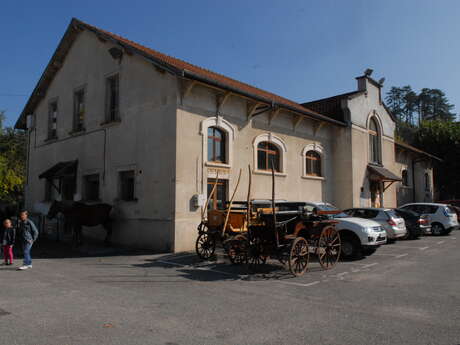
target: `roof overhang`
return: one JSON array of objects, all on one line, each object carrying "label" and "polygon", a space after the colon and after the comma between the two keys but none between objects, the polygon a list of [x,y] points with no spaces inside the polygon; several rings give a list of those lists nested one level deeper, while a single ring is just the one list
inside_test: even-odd
[{"label": "roof overhang", "polygon": [[395,141],[395,146],[399,147],[399,148],[419,154],[423,156],[428,160],[431,159],[441,162],[443,161],[442,159],[438,157],[421,150],[415,147],[408,144],[404,143],[400,141]]},{"label": "roof overhang", "polygon": [[398,176],[389,170],[382,166],[380,166],[369,164],[368,166],[369,176],[371,180],[383,182],[393,182],[402,181],[402,178]]}]

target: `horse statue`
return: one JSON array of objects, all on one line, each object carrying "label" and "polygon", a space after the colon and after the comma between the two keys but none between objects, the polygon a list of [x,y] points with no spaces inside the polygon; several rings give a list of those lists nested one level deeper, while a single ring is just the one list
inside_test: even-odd
[{"label": "horse statue", "polygon": [[101,224],[107,232],[105,240],[105,244],[109,246],[112,233],[112,226],[110,217],[110,213],[112,209],[111,205],[103,203],[99,204],[88,205],[81,202],[67,201],[59,201],[55,200],[51,205],[47,215],[48,220],[55,218],[58,213],[62,213],[65,217],[65,221],[73,227],[75,237],[76,245],[82,245],[82,226],[93,227]]}]

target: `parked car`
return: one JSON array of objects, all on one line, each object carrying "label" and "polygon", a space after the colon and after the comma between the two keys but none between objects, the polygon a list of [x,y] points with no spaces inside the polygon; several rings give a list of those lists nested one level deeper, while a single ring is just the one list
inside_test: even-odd
[{"label": "parked car", "polygon": [[417,213],[407,209],[394,209],[395,213],[402,217],[405,221],[407,232],[406,236],[402,239],[416,239],[424,234],[431,233],[431,227],[428,215],[421,215]]},{"label": "parked car", "polygon": [[400,209],[413,211],[421,215],[423,214],[428,215],[431,227],[431,233],[434,235],[445,235],[449,234],[452,230],[457,229],[459,226],[457,215],[455,211],[449,205],[436,203],[412,203],[401,206]]},{"label": "parked car", "polygon": [[369,255],[376,251],[379,246],[386,243],[387,239],[385,230],[380,224],[370,219],[367,219],[352,217],[340,211],[334,206],[328,203],[320,202],[305,202],[305,210],[308,212],[312,212],[316,208],[320,210],[331,211],[336,211],[340,212],[332,216],[338,221],[336,228],[339,232],[341,240],[341,257],[349,259],[352,258],[359,258],[364,254]]},{"label": "parked car", "polygon": [[446,204],[452,207],[456,213],[457,214],[457,218],[460,219],[460,200],[454,199],[452,200],[439,201],[436,203]]},{"label": "parked car", "polygon": [[395,213],[392,209],[382,208],[353,208],[342,211],[345,213],[353,217],[368,219],[375,221],[381,225],[385,229],[387,237],[387,241],[393,241],[406,235],[407,231],[404,219]]}]

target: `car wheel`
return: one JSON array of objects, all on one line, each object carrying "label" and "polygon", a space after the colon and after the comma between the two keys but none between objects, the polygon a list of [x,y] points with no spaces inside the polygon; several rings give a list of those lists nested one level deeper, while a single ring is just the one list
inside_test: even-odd
[{"label": "car wheel", "polygon": [[377,248],[378,247],[367,247],[363,249],[363,254],[368,256],[371,255],[376,252]]},{"label": "car wheel", "polygon": [[412,230],[411,232],[408,228],[406,231],[406,234],[400,238],[403,240],[405,240],[412,239],[413,237]]},{"label": "car wheel", "polygon": [[362,257],[362,249],[360,241],[357,239],[352,237],[346,236],[345,238],[341,239],[341,257],[345,259],[358,259]]},{"label": "car wheel", "polygon": [[436,236],[439,236],[444,234],[445,232],[445,230],[442,224],[438,223],[433,223],[431,229],[432,234]]}]

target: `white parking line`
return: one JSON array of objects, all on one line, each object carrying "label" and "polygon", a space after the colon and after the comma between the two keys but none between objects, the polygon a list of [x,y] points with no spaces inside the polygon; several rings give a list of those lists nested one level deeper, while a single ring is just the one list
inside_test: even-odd
[{"label": "white parking line", "polygon": [[365,265],[364,264],[364,268],[367,268],[378,265],[378,263],[373,263]]},{"label": "white parking line", "polygon": [[404,257],[408,255],[409,254],[406,253],[402,254],[395,256],[395,258],[399,258]]},{"label": "white parking line", "polygon": [[307,287],[319,284],[322,281],[316,281],[309,283],[301,283],[289,282],[281,280],[275,280],[275,282],[276,282],[289,285],[293,285],[298,286]]},{"label": "white parking line", "polygon": [[361,263],[347,262],[340,262],[340,265],[344,264],[353,265],[361,266],[365,267],[368,265],[366,264]]},{"label": "white parking line", "polygon": [[437,244],[441,244],[445,243],[445,241],[438,241]]},{"label": "white parking line", "polygon": [[341,277],[347,274],[348,274],[350,273],[346,271],[338,274],[336,274],[337,277]]},{"label": "white parking line", "polygon": [[422,251],[427,249],[431,247],[428,246],[423,247],[419,248],[419,250],[423,250]]},{"label": "white parking line", "polygon": [[396,245],[398,246],[387,247],[385,248],[394,249],[398,248],[411,249],[418,249],[425,250],[420,248],[425,248],[425,249],[429,247],[418,247],[412,246]]},{"label": "white parking line", "polygon": [[387,256],[396,257],[399,255],[397,254],[393,254],[377,253],[372,254],[375,256]]}]

